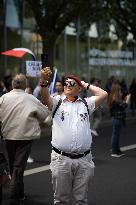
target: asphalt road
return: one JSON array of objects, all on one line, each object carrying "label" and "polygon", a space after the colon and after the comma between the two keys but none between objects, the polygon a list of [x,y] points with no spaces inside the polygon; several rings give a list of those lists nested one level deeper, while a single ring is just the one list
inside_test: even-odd
[{"label": "asphalt road", "polygon": [[[126,126],[123,130],[121,140],[121,146],[125,151],[125,156],[118,158],[113,158],[110,156],[111,150],[110,144],[111,136],[111,124],[109,123],[102,124],[100,128],[98,137],[93,137],[92,151],[96,168],[95,169],[95,175],[90,184],[89,189],[89,200],[88,205],[136,205],[136,120],[128,120]],[[29,205],[53,205],[53,193],[51,181],[51,173],[49,169],[51,147],[50,143],[51,139],[50,135],[45,130],[40,140],[34,142],[31,155],[36,161],[32,164],[28,164],[24,179],[25,183],[25,190],[28,195],[29,193],[29,199],[26,204]],[[8,191],[8,185],[4,189],[4,198],[3,205],[7,205]]]}]

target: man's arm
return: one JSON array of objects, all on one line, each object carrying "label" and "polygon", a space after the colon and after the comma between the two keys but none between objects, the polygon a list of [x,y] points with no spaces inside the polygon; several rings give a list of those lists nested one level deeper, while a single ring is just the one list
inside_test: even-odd
[{"label": "man's arm", "polygon": [[42,98],[42,103],[45,105],[47,105],[49,110],[52,110],[53,105],[53,101],[50,95],[48,87],[48,81],[50,78],[52,74],[52,73],[49,67],[45,67],[47,68],[41,69],[40,87],[40,91]]},{"label": "man's arm", "polygon": [[108,94],[107,92],[100,88],[96,86],[92,85],[89,84],[84,82],[85,81],[81,81],[84,88],[88,90],[94,95],[96,96],[95,104],[95,108],[97,108],[103,101],[103,100],[107,98]]}]

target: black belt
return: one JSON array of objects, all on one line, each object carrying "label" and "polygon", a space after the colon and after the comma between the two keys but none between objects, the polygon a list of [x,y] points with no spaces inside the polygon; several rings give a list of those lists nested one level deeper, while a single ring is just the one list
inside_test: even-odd
[{"label": "black belt", "polygon": [[52,149],[57,153],[68,157],[74,159],[82,158],[83,157],[90,153],[90,149],[86,151],[82,154],[72,154],[61,151],[56,148],[52,146]]}]

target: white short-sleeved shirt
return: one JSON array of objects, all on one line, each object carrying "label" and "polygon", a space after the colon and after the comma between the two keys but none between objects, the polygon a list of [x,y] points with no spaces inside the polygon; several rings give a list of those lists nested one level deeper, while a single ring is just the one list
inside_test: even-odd
[{"label": "white short-sleeved shirt", "polygon": [[[64,95],[62,99],[62,102],[55,114],[53,119],[52,134],[52,145],[58,149],[65,152],[76,153],[82,153],[91,148],[92,138],[91,134],[89,118],[87,108],[80,97],[74,102],[70,102]],[[90,115],[95,109],[95,96],[93,96],[89,98],[85,98],[86,101],[88,105],[89,113]],[[60,97],[61,96],[54,96],[56,97],[52,97],[53,101],[53,110],[51,111],[54,111],[59,101]]]}]

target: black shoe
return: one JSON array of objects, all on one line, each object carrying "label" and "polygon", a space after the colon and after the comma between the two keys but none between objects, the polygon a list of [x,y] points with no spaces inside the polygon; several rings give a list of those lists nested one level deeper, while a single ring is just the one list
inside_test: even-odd
[{"label": "black shoe", "polygon": [[20,198],[20,203],[21,205],[26,204],[24,203],[30,199],[28,198],[30,198],[28,194],[24,194],[24,196]]},{"label": "black shoe", "polygon": [[27,196],[25,195],[19,200],[23,201],[27,200]]},{"label": "black shoe", "polygon": [[118,153],[112,153],[111,156],[114,157],[118,158],[125,155],[123,152],[119,151]]},{"label": "black shoe", "polygon": [[122,154],[125,155],[125,153],[120,150],[119,149],[118,154]]}]

